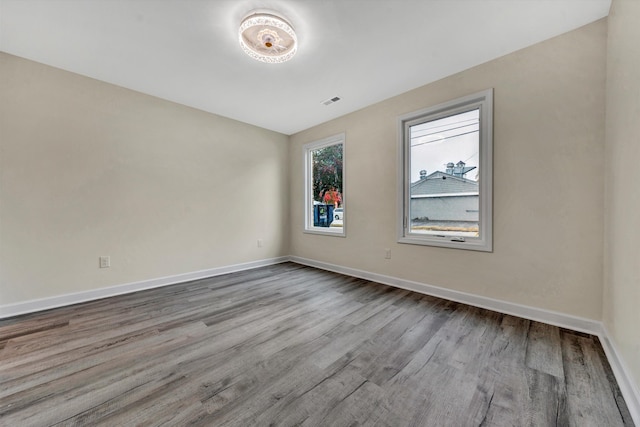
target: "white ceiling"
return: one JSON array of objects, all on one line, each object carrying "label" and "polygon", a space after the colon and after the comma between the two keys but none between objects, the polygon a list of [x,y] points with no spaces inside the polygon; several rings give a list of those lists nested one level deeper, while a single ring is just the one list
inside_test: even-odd
[{"label": "white ceiling", "polygon": [[[282,133],[291,134],[573,29],[607,16],[612,0],[203,0],[0,0],[0,50],[5,52]],[[253,60],[243,53],[238,43],[237,28],[242,18],[251,10],[264,8],[277,11],[289,20],[298,33],[299,51],[292,60],[283,64],[266,64]],[[329,106],[320,103],[336,95],[343,99]]]}]

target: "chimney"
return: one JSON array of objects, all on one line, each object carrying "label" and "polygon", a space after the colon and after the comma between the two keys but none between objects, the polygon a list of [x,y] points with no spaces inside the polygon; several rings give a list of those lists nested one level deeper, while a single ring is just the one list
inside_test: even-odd
[{"label": "chimney", "polygon": [[427,171],[426,170],[422,170],[419,172],[420,176],[420,180],[422,180],[426,179],[427,175]]},{"label": "chimney", "polygon": [[453,162],[449,162],[447,165],[446,173],[450,175],[454,175],[454,164]]}]

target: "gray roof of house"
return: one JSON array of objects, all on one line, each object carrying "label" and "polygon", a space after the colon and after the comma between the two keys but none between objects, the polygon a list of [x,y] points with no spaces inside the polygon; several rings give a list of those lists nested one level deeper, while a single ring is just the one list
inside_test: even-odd
[{"label": "gray roof of house", "polygon": [[448,174],[440,171],[436,171],[426,177],[411,184],[411,195],[439,194],[454,193],[461,193],[478,192],[479,188],[478,182]]}]

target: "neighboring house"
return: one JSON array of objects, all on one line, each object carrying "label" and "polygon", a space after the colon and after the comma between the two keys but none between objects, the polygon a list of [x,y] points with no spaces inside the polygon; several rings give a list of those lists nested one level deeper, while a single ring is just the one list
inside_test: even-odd
[{"label": "neighboring house", "polygon": [[465,174],[477,168],[474,166],[468,167],[461,161],[456,164],[449,163],[445,172],[437,171],[427,175],[426,171],[421,171],[419,180],[411,184],[411,204],[410,209],[412,222],[421,223],[440,223],[444,224],[457,223],[468,226],[477,225],[479,218],[479,191],[478,182],[465,178]]}]

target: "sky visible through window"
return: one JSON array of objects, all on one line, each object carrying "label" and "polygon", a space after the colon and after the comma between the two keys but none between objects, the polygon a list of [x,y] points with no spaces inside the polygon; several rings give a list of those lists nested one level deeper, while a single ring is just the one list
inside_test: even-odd
[{"label": "sky visible through window", "polygon": [[447,164],[451,162],[455,164],[462,160],[467,166],[477,166],[464,177],[477,182],[480,170],[479,153],[479,120],[480,112],[478,108],[470,111],[412,126],[410,130],[411,146],[410,159],[411,167],[410,178],[412,183],[420,180],[420,170],[426,170],[428,175],[436,171],[445,172]]}]

